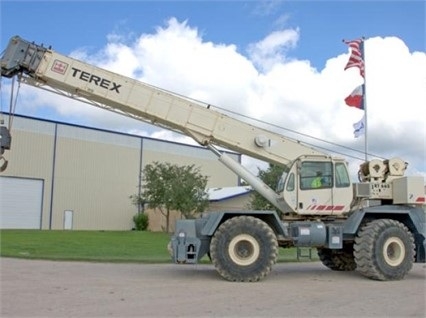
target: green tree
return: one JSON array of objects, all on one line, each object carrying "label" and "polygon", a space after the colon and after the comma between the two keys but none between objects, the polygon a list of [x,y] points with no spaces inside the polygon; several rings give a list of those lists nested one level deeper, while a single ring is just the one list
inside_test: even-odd
[{"label": "green tree", "polygon": [[[264,170],[258,169],[258,177],[266,184],[273,189],[275,189],[282,175],[285,170],[282,166],[280,166],[273,164],[269,164],[268,169]],[[256,210],[277,210],[274,206],[261,195],[258,192],[254,191],[251,196],[251,199],[249,203],[249,208]]]},{"label": "green tree", "polygon": [[142,172],[144,185],[144,189],[140,195],[135,195],[131,196],[134,203],[143,205],[147,203],[148,207],[159,210],[162,215],[166,218],[166,231],[169,232],[170,211],[175,210],[179,211],[186,218],[192,217],[197,213],[204,211],[208,204],[208,196],[205,190],[207,184],[208,178],[200,173],[200,169],[192,165],[184,166],[180,166],[169,163],[152,162],[154,163],[146,165]]}]

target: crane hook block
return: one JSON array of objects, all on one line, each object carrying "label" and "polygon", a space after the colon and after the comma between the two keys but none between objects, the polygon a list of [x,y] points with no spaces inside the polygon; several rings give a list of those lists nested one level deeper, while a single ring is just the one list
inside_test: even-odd
[{"label": "crane hook block", "polygon": [[11,145],[11,136],[9,131],[7,127],[5,126],[0,126],[0,154],[2,155],[4,152],[4,150],[9,150]]},{"label": "crane hook block", "polygon": [[9,131],[6,126],[0,126],[0,172],[2,172],[6,170],[8,162],[4,157],[3,155],[5,150],[9,150],[11,145],[11,136]]}]

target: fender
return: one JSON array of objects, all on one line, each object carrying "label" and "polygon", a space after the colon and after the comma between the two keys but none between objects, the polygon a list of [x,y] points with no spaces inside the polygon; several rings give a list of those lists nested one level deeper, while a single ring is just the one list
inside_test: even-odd
[{"label": "fender", "polygon": [[425,236],[425,212],[421,208],[402,205],[384,205],[380,206],[368,207],[354,211],[344,223],[344,235],[356,235],[362,221],[366,218],[376,219],[383,218],[387,218],[396,219],[400,221],[410,228],[414,233],[419,233]]},{"label": "fender", "polygon": [[260,210],[256,211],[225,211],[210,213],[207,217],[207,221],[201,230],[201,234],[207,236],[212,236],[215,232],[218,227],[226,220],[235,216],[243,215],[247,215],[256,217],[262,220],[266,223],[272,228],[276,235],[286,235],[287,232],[275,211],[263,211]]}]

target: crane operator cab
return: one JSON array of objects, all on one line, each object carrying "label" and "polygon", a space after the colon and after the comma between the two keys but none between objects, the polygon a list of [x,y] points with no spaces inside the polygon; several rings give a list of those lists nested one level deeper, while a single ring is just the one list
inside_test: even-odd
[{"label": "crane operator cab", "polygon": [[353,197],[353,193],[346,162],[342,159],[325,156],[301,156],[293,162],[288,172],[284,172],[277,187],[277,192],[280,193],[290,210],[289,213],[294,213],[302,215],[338,215],[350,210],[350,205]]}]

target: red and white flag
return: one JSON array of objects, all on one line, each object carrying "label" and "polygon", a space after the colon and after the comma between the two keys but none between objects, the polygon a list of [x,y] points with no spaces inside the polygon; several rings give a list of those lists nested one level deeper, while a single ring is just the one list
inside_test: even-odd
[{"label": "red and white flag", "polygon": [[357,87],[355,89],[349,96],[345,98],[345,103],[349,106],[364,110],[364,84],[362,85],[360,85]]}]

